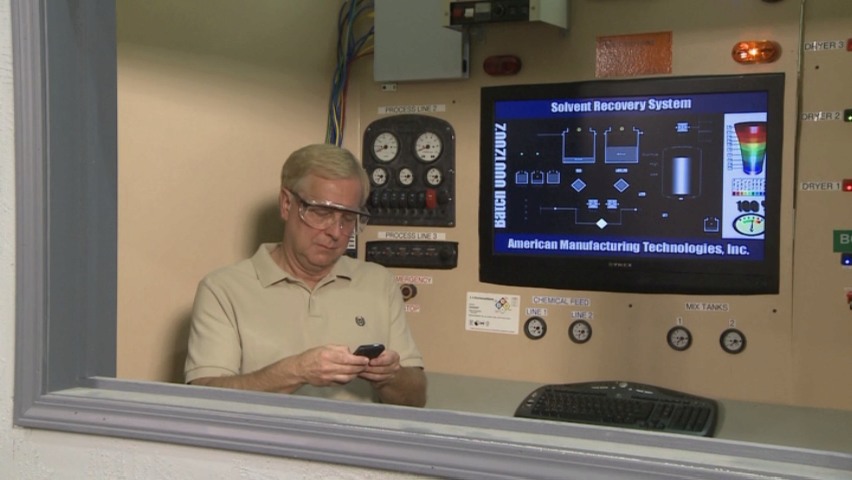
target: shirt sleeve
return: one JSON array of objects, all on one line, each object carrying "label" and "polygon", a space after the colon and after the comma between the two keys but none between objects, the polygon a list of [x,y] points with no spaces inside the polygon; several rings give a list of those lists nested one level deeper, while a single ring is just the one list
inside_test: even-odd
[{"label": "shirt sleeve", "polygon": [[227,296],[208,276],[198,286],[192,310],[187,357],[185,365],[185,382],[187,383],[200,378],[238,375],[240,371],[242,354],[239,332],[234,313]]},{"label": "shirt sleeve", "polygon": [[400,366],[405,367],[424,367],[423,359],[415,343],[407,324],[405,312],[405,305],[398,284],[390,272],[386,272],[386,292],[388,299],[390,326],[388,348],[397,352],[400,357]]}]

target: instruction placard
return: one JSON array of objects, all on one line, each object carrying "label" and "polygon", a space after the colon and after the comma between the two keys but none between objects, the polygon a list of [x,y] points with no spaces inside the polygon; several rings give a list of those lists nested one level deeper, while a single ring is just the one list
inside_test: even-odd
[{"label": "instruction placard", "polygon": [[519,334],[520,296],[500,294],[467,292],[467,306],[465,322],[466,331],[482,331],[511,334]]}]

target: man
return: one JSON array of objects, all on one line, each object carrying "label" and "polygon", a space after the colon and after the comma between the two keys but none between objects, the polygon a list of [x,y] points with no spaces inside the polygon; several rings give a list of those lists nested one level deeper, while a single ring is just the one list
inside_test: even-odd
[{"label": "man", "polygon": [[[252,258],[208,274],[199,284],[193,308],[185,375],[188,384],[318,396],[327,398],[379,402],[423,407],[426,400],[426,381],[421,357],[406,324],[402,297],[395,279],[384,267],[343,256],[352,233],[361,230],[369,214],[364,210],[370,187],[366,173],[351,152],[332,145],[311,145],[295,151],[282,166],[279,208],[285,227],[281,244],[263,244]],[[383,343],[387,348],[373,360],[351,354],[360,344]]]}]

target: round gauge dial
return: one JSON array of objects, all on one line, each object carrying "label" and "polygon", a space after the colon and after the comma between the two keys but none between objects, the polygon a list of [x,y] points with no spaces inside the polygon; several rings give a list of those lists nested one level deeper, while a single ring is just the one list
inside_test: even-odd
[{"label": "round gauge dial", "polygon": [[524,332],[528,338],[535,340],[542,338],[546,334],[547,328],[546,322],[540,317],[534,316],[529,318],[526,322],[524,326]]},{"label": "round gauge dial", "polygon": [[746,339],[743,333],[736,329],[731,328],[724,331],[720,337],[721,348],[728,353],[735,354],[741,353],[745,349],[746,343]]},{"label": "round gauge dial", "polygon": [[388,179],[388,172],[385,168],[381,167],[376,167],[371,173],[370,177],[373,184],[377,186],[382,186],[386,184]]},{"label": "round gauge dial", "polygon": [[436,186],[440,185],[443,179],[443,175],[442,171],[438,168],[433,168],[429,169],[426,173],[425,179],[427,184],[431,186]]},{"label": "round gauge dial", "polygon": [[378,135],[373,142],[373,152],[376,159],[382,162],[390,162],[397,156],[399,149],[399,142],[397,138],[393,133],[385,132]]},{"label": "round gauge dial", "polygon": [[691,346],[692,339],[691,332],[686,328],[682,326],[675,326],[668,331],[667,338],[667,342],[672,349],[679,351],[683,351],[687,349]]},{"label": "round gauge dial", "polygon": [[569,326],[569,336],[572,341],[576,343],[584,343],[588,341],[592,334],[592,330],[590,324],[584,320],[576,320]]},{"label": "round gauge dial", "polygon": [[399,182],[404,186],[409,186],[413,183],[414,179],[414,174],[411,169],[407,168],[403,168],[399,171],[398,178]]},{"label": "round gauge dial", "polygon": [[441,155],[442,149],[442,140],[438,135],[432,132],[424,132],[415,140],[415,153],[418,159],[425,162],[433,162]]},{"label": "round gauge dial", "polygon": [[741,215],[734,220],[733,227],[740,234],[748,236],[758,236],[763,234],[765,230],[765,220],[763,216],[758,214],[751,213],[747,214]]}]

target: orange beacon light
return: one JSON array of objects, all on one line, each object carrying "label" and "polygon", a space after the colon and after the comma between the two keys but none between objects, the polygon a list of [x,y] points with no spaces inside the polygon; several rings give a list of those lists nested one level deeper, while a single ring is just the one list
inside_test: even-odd
[{"label": "orange beacon light", "polygon": [[780,46],[774,41],[763,40],[761,41],[745,41],[739,42],[732,48],[732,56],[735,61],[742,64],[769,63],[774,62],[780,56]]}]

